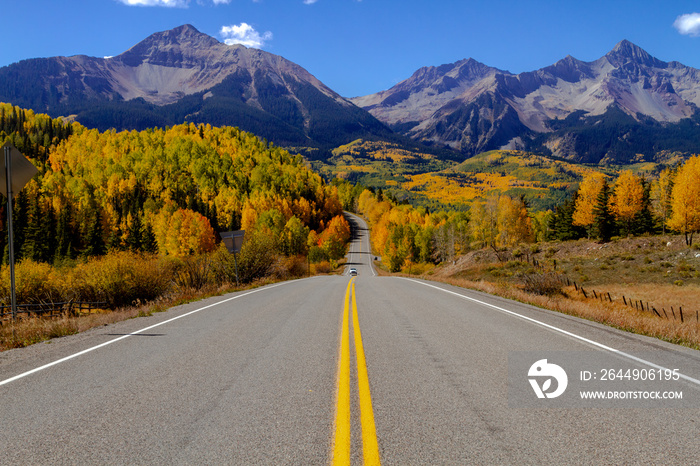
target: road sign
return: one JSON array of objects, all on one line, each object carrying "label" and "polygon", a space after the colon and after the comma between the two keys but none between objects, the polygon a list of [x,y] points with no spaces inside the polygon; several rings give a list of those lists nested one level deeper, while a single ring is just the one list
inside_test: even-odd
[{"label": "road sign", "polygon": [[[0,157],[0,189],[2,193],[6,194],[7,200],[7,216],[9,261],[11,284],[11,303],[13,319],[16,319],[17,311],[16,298],[15,269],[13,227],[12,210],[13,212],[13,192],[19,192],[38,172],[37,168],[22,154],[10,143],[6,143],[3,147],[4,157]],[[3,171],[6,176],[1,176]]]},{"label": "road sign", "polygon": [[[38,169],[17,149],[11,143],[7,143],[3,146],[5,154],[9,148],[11,165],[11,187],[13,193],[17,193],[38,173]],[[6,176],[0,176],[0,193],[7,194],[7,185]],[[6,157],[0,157],[0,174],[6,173],[7,166],[6,161]]]},{"label": "road sign", "polygon": [[236,231],[222,232],[219,233],[223,241],[229,252],[234,254],[239,253],[242,247],[245,231],[243,230]]},{"label": "road sign", "polygon": [[243,230],[236,230],[238,231],[219,232],[220,235],[224,244],[227,248],[229,252],[233,254],[234,258],[236,281],[237,285],[239,285],[239,281],[237,263],[236,254],[239,253],[242,247],[245,231]]}]

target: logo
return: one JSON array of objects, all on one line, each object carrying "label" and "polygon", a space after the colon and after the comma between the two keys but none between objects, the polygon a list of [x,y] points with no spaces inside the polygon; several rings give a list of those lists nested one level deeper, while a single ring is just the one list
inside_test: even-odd
[{"label": "logo", "polygon": [[[566,372],[559,365],[548,363],[546,358],[533,363],[528,372],[529,381],[538,398],[556,398],[563,394],[567,387],[568,379]],[[556,380],[556,389],[552,390],[552,379]]]}]

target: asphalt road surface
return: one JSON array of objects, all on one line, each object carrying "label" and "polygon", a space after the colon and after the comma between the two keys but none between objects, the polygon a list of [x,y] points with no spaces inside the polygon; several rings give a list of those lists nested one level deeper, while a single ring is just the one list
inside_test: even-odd
[{"label": "asphalt road surface", "polygon": [[[700,352],[484,294],[422,280],[375,276],[365,222],[353,216],[355,232],[345,275],[302,279],[187,304],[150,317],[130,320],[27,348],[0,353],[0,464],[160,464],[307,465],[380,463],[400,465],[477,464],[700,464]],[[621,401],[576,399],[582,388],[602,388],[628,398]],[[633,401],[643,393],[669,393],[683,399]],[[545,373],[553,362],[566,371],[568,383]],[[358,277],[347,276],[349,267],[358,269]]]}]

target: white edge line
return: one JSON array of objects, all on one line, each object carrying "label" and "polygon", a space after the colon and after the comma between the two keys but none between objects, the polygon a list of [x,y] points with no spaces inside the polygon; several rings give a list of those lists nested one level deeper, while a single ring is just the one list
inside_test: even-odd
[{"label": "white edge line", "polygon": [[36,368],[12,377],[8,379],[0,381],[1,386],[62,363],[85,354],[127,338],[174,321],[191,315],[215,306],[261,291],[284,285],[295,281],[288,281],[256,289],[197,309],[159,323],[150,326],[119,337],[114,339],[89,348]]},{"label": "white edge line", "polygon": [[[416,280],[403,277],[397,277],[399,278],[421,284],[462,298],[497,310],[520,318],[587,343],[599,348],[627,358],[656,369],[667,370],[671,370],[667,368],[608,346],[551,325],[492,304],[469,297],[456,292],[439,287],[431,284]],[[679,374],[680,378],[700,386],[700,380],[691,377],[683,374]]]}]

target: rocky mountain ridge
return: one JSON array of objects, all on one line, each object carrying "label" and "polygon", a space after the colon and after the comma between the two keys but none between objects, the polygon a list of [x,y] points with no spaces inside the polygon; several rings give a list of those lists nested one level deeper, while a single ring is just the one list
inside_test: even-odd
[{"label": "rocky mountain ridge", "polygon": [[[420,142],[440,146],[448,146],[467,155],[500,148],[536,148],[533,144],[547,148],[555,155],[581,161],[586,158],[571,140],[572,134],[562,133],[560,121],[570,119],[571,127],[585,125],[582,121],[588,119],[589,126],[599,124],[601,118],[627,119],[624,125],[645,124],[669,127],[696,116],[700,105],[700,71],[675,62],[667,63],[657,59],[629,41],[623,40],[604,56],[592,62],[584,62],[568,56],[552,65],[535,71],[515,74],[489,67],[471,59],[437,67],[422,68],[409,78],[388,90],[351,100],[400,132]],[[598,152],[592,158],[600,160],[611,154]],[[616,135],[624,139],[626,133]]]},{"label": "rocky mountain ridge", "polygon": [[[106,58],[80,56],[26,60],[0,69],[0,100],[55,116],[75,115],[81,123],[97,128],[135,129],[176,124],[187,121],[237,126],[283,145],[316,146],[336,146],[347,142],[352,137],[367,137],[373,134],[390,135],[391,131],[373,117],[333,91],[300,66],[277,55],[240,45],[226,45],[187,24],[171,30],[153,34],[118,56]],[[328,131],[329,125],[341,125],[340,130]]]}]

